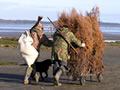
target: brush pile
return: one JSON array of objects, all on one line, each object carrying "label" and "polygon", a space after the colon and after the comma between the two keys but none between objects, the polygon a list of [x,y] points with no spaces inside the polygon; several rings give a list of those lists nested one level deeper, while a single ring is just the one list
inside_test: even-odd
[{"label": "brush pile", "polygon": [[69,26],[69,30],[74,33],[74,34],[77,38],[83,42],[85,42],[86,46],[85,48],[80,48],[75,46],[74,44],[72,45],[76,47],[77,52],[78,50],[79,55],[76,54],[72,48],[70,51],[70,55],[71,57],[69,61],[68,62],[68,67],[71,68],[71,73],[73,77],[87,76],[91,74],[97,75],[102,74],[103,74],[104,70],[104,66],[102,62],[102,57],[104,48],[104,44],[103,37],[102,33],[99,27],[99,11],[98,7],[91,9],[91,12],[87,13],[86,16],[84,16],[80,13],[79,13],[74,9],[69,13],[65,12],[65,11],[61,13],[61,14],[58,19],[58,21],[56,23],[58,27],[63,25],[67,25]]}]

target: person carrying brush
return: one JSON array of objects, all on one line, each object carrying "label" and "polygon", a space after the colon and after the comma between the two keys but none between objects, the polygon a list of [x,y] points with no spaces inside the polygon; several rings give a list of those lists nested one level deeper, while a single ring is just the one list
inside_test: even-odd
[{"label": "person carrying brush", "polygon": [[[85,43],[81,43],[81,41],[76,38],[74,34],[70,31],[67,25],[64,25],[60,27],[59,30],[60,31],[59,33],[57,29],[53,36],[53,43],[52,54],[51,58],[53,61],[54,62],[53,71],[54,81],[55,79],[54,84],[56,86],[60,86],[62,85],[59,81],[60,78],[63,73],[67,72],[68,68],[67,67],[67,62],[70,58],[69,54],[68,53],[69,48],[70,50],[69,46],[70,47],[68,43],[66,42],[72,43],[72,42],[76,44],[77,46],[81,47],[85,47]],[[62,36],[61,34],[62,32]]]}]

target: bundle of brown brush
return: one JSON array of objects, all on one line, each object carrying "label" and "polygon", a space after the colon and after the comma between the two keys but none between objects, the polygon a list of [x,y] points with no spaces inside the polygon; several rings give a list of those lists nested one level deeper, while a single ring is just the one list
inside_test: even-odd
[{"label": "bundle of brown brush", "polygon": [[104,44],[103,37],[101,30],[99,28],[99,12],[98,7],[94,8],[93,8],[89,14],[88,12],[86,16],[84,16],[80,13],[79,13],[74,9],[69,13],[68,13],[64,11],[59,17],[58,21],[56,22],[57,26],[61,26],[65,24],[67,24],[69,26],[70,32],[71,30],[80,41],[85,42],[86,46],[85,48],[76,48],[79,54],[77,55],[72,48],[70,51],[70,55],[71,57],[68,63],[69,68],[71,68],[71,74],[75,77],[86,76],[90,74],[98,75],[99,74],[103,74],[104,70],[104,66],[102,62],[102,57],[104,48]]}]

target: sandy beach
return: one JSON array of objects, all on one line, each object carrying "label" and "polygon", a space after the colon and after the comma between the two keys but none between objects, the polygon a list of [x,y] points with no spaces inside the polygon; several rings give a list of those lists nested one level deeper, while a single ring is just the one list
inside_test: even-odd
[{"label": "sandy beach", "polygon": [[[54,87],[53,84],[52,67],[49,70],[49,79],[48,77],[45,81],[41,81],[41,78],[39,83],[37,83],[33,81],[28,85],[24,85],[23,83],[24,75],[26,67],[27,66],[20,66],[20,64],[23,64],[24,62],[21,57],[17,48],[0,48],[0,61],[8,62],[17,62],[19,65],[12,65],[0,66],[0,90],[63,90],[79,90],[77,89],[86,90],[119,90],[120,88],[120,59],[119,61],[120,55],[120,47],[112,46],[106,46],[104,50],[103,61],[105,68],[104,74],[104,78],[103,82],[99,83],[97,82],[96,77],[93,77],[93,82],[90,82],[88,77],[85,85],[83,86],[79,85],[79,81],[72,81],[69,79],[64,77],[64,75],[61,79],[61,82],[64,83],[63,86],[59,87]],[[51,54],[51,50],[42,50],[41,53],[41,57],[40,55],[39,61],[50,58]]]}]

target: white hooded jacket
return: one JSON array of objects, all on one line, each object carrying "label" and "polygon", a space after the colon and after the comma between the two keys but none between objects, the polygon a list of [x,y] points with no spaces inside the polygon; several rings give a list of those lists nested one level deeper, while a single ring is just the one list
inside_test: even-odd
[{"label": "white hooded jacket", "polygon": [[21,35],[18,41],[18,47],[21,54],[24,59],[28,65],[30,67],[35,61],[38,56],[38,51],[32,46],[33,40],[31,36],[30,35],[29,31],[25,31],[25,33]]}]

